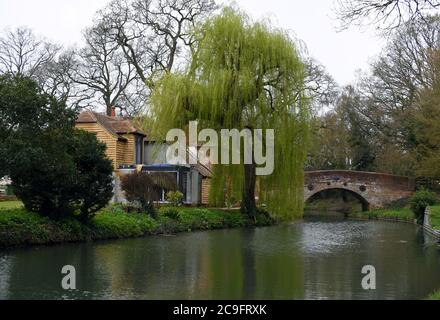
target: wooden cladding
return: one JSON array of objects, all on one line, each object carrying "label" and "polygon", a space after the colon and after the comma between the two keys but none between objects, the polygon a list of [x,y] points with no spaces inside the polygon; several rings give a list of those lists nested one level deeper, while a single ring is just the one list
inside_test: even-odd
[{"label": "wooden cladding", "polygon": [[101,124],[97,123],[77,123],[76,126],[77,128],[96,134],[98,140],[103,143],[107,146],[106,153],[107,157],[112,161],[115,170],[118,169],[120,165],[130,165],[135,164],[136,158],[135,154],[136,134],[128,134],[121,136],[125,141],[114,135],[108,132]]}]

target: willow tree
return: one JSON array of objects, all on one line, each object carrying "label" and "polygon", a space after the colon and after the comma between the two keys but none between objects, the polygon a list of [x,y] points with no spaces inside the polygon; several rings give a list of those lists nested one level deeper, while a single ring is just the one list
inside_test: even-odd
[{"label": "willow tree", "polygon": [[304,67],[296,45],[284,31],[271,28],[267,23],[253,23],[245,14],[226,8],[217,16],[210,19],[193,33],[198,45],[192,51],[191,62],[186,71],[178,73],[168,73],[157,84],[152,96],[152,112],[156,121],[154,132],[163,137],[170,128],[186,128],[189,121],[198,121],[200,126],[217,130],[226,129],[271,129],[275,129],[274,164],[274,172],[269,176],[256,177],[257,165],[255,161],[250,164],[228,165],[214,165],[213,170],[214,174],[211,184],[210,200],[211,205],[224,206],[226,201],[234,199],[242,204],[242,210],[250,216],[255,217],[257,210],[254,190],[259,189],[258,195],[261,204],[265,204],[270,212],[283,220],[301,216],[303,211],[303,170],[306,154],[306,146],[308,138],[309,103],[304,91]]}]

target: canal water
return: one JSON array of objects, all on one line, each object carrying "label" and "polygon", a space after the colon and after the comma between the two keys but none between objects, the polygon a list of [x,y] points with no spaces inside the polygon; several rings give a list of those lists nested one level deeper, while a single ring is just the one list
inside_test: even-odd
[{"label": "canal water", "polygon": [[[440,247],[418,227],[409,224],[365,221],[351,221],[333,217],[312,217],[295,224],[264,228],[205,232],[96,243],[73,244],[0,251],[0,299],[215,299],[421,299],[440,287]],[[61,289],[61,268],[66,265],[76,266],[77,291],[67,292]],[[365,291],[362,287],[362,267],[369,264],[376,268],[377,290]]]}]

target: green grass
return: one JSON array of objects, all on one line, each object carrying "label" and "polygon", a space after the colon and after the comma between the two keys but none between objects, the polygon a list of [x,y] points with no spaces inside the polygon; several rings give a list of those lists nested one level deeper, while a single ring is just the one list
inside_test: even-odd
[{"label": "green grass", "polygon": [[387,219],[404,220],[413,221],[415,218],[415,216],[411,209],[405,208],[401,208],[403,209],[384,209],[365,212],[359,212],[349,215],[352,217],[357,218],[380,219]]},{"label": "green grass", "polygon": [[0,210],[3,210],[21,208],[23,207],[23,205],[21,201],[0,201]]},{"label": "green grass", "polygon": [[[436,206],[431,206],[430,209],[430,215],[431,213],[430,219],[432,227],[437,230],[440,230],[440,206],[438,205]],[[440,292],[439,293],[440,295]]]},{"label": "green grass", "polygon": [[428,297],[428,300],[440,300],[440,290],[438,290],[438,291],[432,294]]},{"label": "green grass", "polygon": [[149,215],[140,213],[127,213],[121,206],[115,205],[102,210],[87,224],[81,223],[75,219],[65,219],[61,221],[55,221],[37,214],[28,212],[24,208],[0,209],[0,247],[47,244],[96,240],[119,239],[161,234],[170,234],[200,230],[208,230],[254,226],[264,226],[273,224],[272,220],[263,215],[258,216],[256,222],[250,220],[238,211],[226,211],[214,209],[182,208],[171,208],[176,214],[165,215],[162,209],[157,218],[153,219]]}]

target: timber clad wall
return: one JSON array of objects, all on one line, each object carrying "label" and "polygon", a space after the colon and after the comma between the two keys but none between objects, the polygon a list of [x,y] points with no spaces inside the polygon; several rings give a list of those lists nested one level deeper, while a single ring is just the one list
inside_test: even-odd
[{"label": "timber clad wall", "polygon": [[107,147],[106,152],[108,158],[112,161],[115,171],[122,165],[134,165],[136,160],[143,161],[142,150],[139,159],[136,158],[136,141],[139,141],[143,146],[143,143],[137,139],[145,139],[146,135],[135,127],[130,120],[113,116],[109,116],[89,111],[83,111],[78,117],[76,123],[77,128],[96,134],[98,140],[104,143]]},{"label": "timber clad wall", "polygon": [[96,134],[98,140],[106,144],[107,148],[106,153],[108,157],[113,163],[114,169],[118,169],[120,165],[131,165],[135,163],[135,134],[129,134],[122,136],[128,141],[121,141],[116,137],[109,133],[103,126],[98,123],[77,123],[76,126],[78,128]]},{"label": "timber clad wall", "polygon": [[211,180],[207,178],[206,178],[202,180],[201,193],[201,204],[204,205],[209,205],[209,195],[211,184]]},{"label": "timber clad wall", "polygon": [[125,156],[124,158],[125,164],[133,164],[136,162],[135,155],[135,135],[131,134],[127,135],[124,135],[124,139],[125,137],[128,141],[126,144]]},{"label": "timber clad wall", "polygon": [[118,167],[117,154],[117,138],[112,135],[104,128],[98,123],[77,123],[76,126],[78,128],[96,134],[98,140],[106,144],[107,148],[106,153],[108,157],[113,163],[114,167],[116,168]]},{"label": "timber clad wall", "polygon": [[127,146],[127,142],[121,141],[117,141],[117,147],[116,151],[117,157],[116,164],[116,168],[119,168],[120,165],[125,164],[130,164],[125,161],[126,155]]}]

